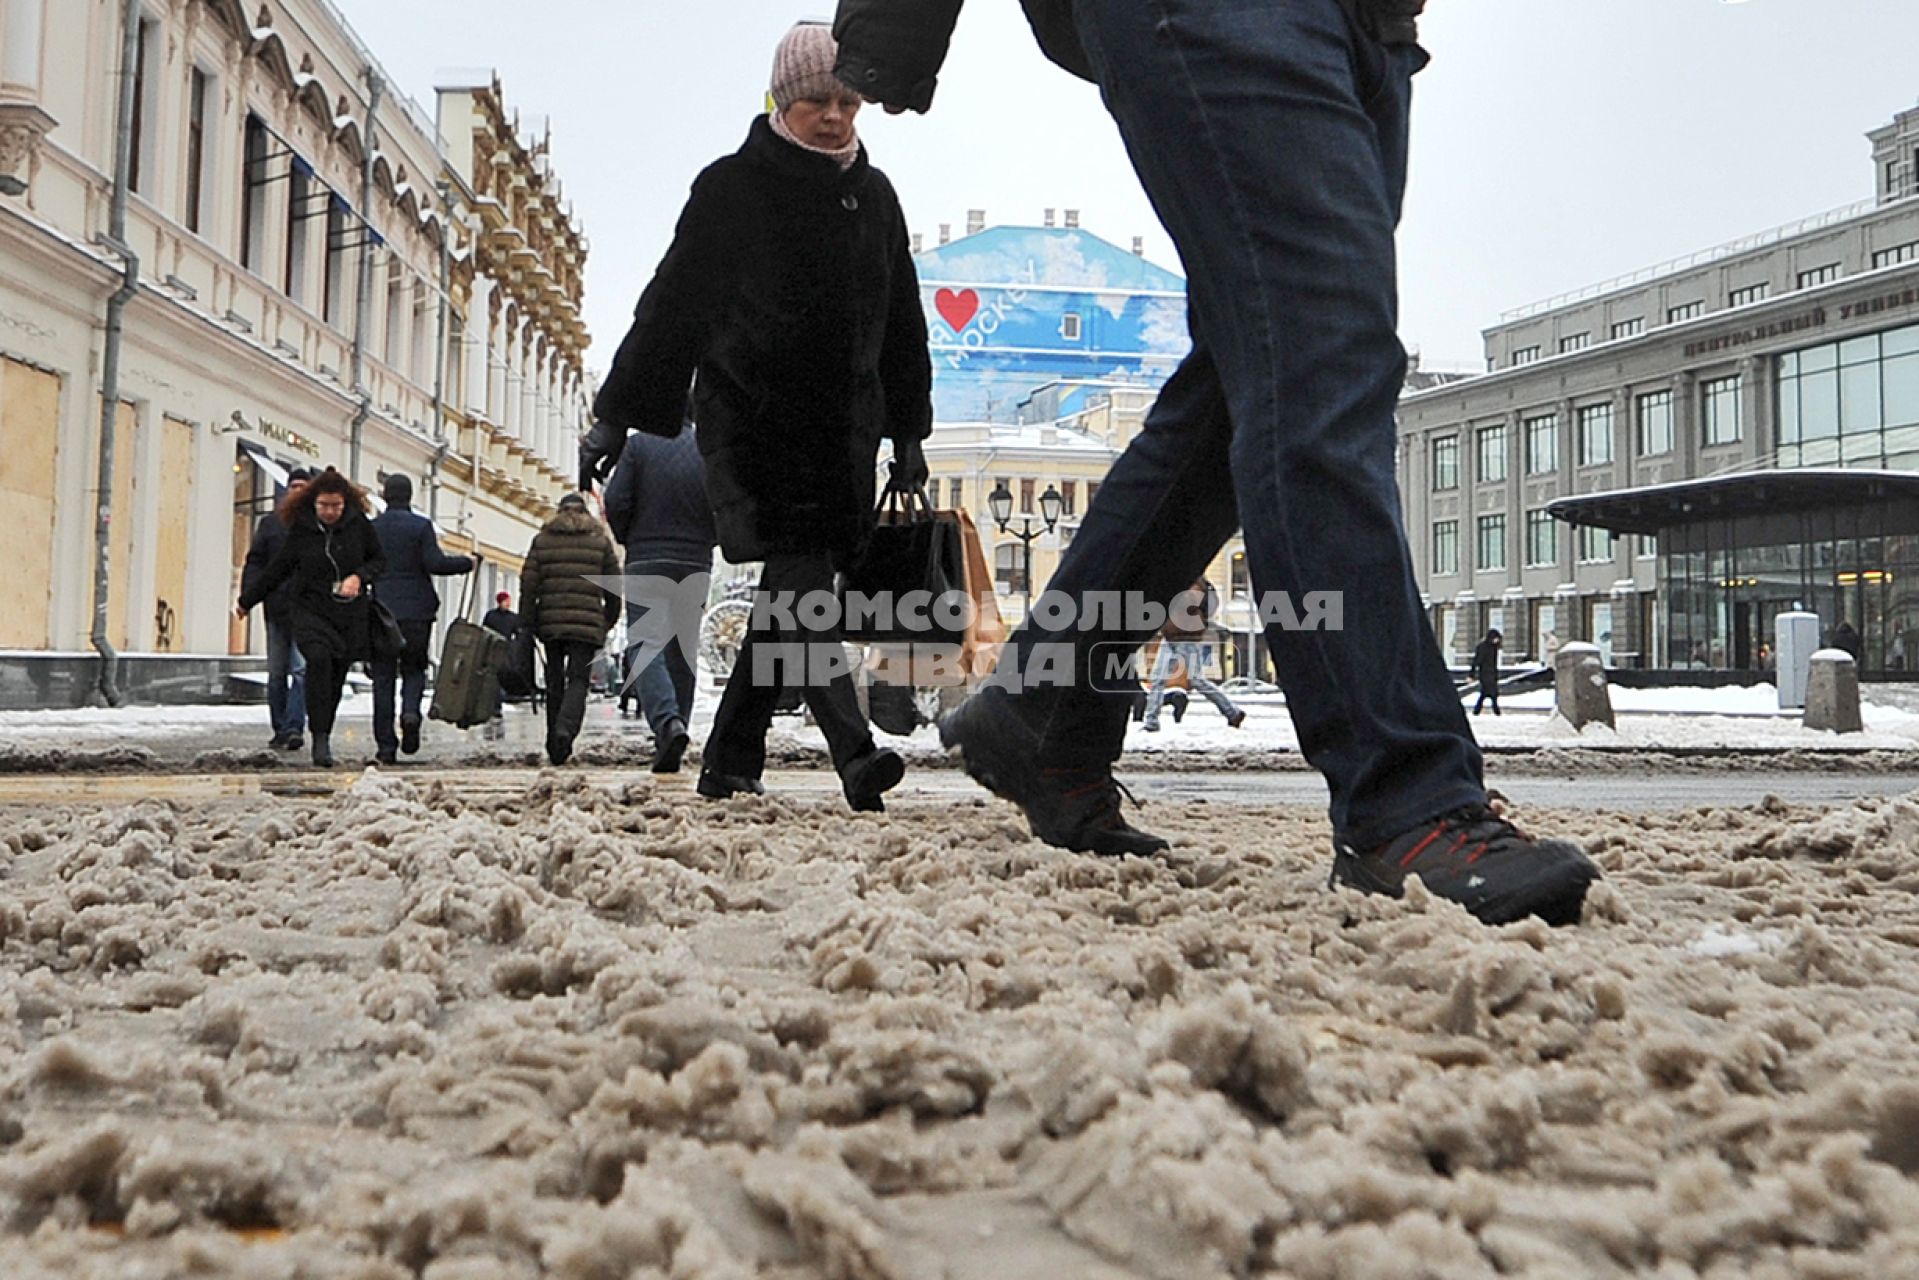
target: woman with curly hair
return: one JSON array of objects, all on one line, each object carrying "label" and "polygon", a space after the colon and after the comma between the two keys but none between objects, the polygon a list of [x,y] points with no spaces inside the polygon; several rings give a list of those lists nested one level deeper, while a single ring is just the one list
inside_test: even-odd
[{"label": "woman with curly hair", "polygon": [[290,586],[292,633],[307,663],[307,706],[313,764],[324,769],[333,765],[330,736],[350,665],[369,657],[369,586],[384,568],[385,561],[369,516],[369,505],[364,491],[329,466],[302,489],[290,491],[278,514],[288,534],[270,564],[241,594],[237,610],[242,616],[284,582]]}]

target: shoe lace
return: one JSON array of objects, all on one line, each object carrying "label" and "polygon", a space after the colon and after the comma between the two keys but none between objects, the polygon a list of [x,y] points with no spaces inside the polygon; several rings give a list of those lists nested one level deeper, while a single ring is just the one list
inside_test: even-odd
[{"label": "shoe lace", "polygon": [[1513,824],[1488,805],[1480,804],[1466,806],[1441,815],[1423,838],[1411,846],[1400,858],[1401,868],[1409,868],[1422,857],[1458,858],[1467,866],[1473,865],[1489,853],[1515,843],[1525,843],[1528,838]]},{"label": "shoe lace", "polygon": [[1121,814],[1122,798],[1139,808],[1142,804],[1127,786],[1106,769],[1071,769],[1053,768],[1041,770],[1041,778],[1058,786],[1061,800],[1086,805],[1085,824],[1101,829],[1118,829],[1128,827]]}]

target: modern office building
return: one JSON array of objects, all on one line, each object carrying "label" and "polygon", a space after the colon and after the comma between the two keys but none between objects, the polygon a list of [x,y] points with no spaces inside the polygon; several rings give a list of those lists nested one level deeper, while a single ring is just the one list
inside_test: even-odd
[{"label": "modern office building", "polygon": [[1919,109],[1872,133],[1876,197],[1512,312],[1485,333],[1486,373],[1405,396],[1401,405],[1399,474],[1414,562],[1444,651],[1461,664],[1486,627],[1500,627],[1511,656],[1541,658],[1566,639],[1592,640],[1619,666],[1760,668],[1777,612],[1798,608],[1818,612],[1828,630],[1847,620],[1863,634],[1867,672],[1902,670],[1919,636]]}]

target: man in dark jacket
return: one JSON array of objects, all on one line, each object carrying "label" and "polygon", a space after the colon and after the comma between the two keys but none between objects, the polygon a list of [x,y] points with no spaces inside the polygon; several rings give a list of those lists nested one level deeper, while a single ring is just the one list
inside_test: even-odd
[{"label": "man in dark jacket", "polygon": [[[273,735],[269,747],[292,752],[303,748],[306,723],[305,694],[306,662],[292,636],[290,584],[284,583],[265,598],[264,610],[267,644],[267,698]],[[241,588],[244,593],[253,587],[286,540],[288,528],[274,510],[257,519],[243,566]],[[313,476],[308,468],[295,468],[289,472],[285,495],[294,498]]]},{"label": "man in dark jacket", "polygon": [[1498,702],[1500,655],[1503,642],[1502,634],[1497,628],[1489,630],[1474,651],[1470,674],[1479,682],[1479,695],[1473,711],[1474,716],[1479,714],[1489,700],[1496,716],[1502,715]]},{"label": "man in dark jacket", "polygon": [[545,678],[548,757],[555,766],[565,764],[583,724],[594,659],[620,612],[620,597],[590,580],[594,577],[618,578],[622,564],[604,525],[591,514],[582,495],[570,492],[561,500],[557,513],[542,527],[529,548],[522,571],[522,625],[534,628],[546,651]]},{"label": "man in dark jacket", "polygon": [[[423,719],[421,711],[439,601],[432,577],[473,573],[477,563],[473,557],[444,553],[431,521],[411,509],[412,479],[401,473],[386,476],[382,495],[387,507],[372,523],[382,546],[386,567],[374,586],[376,599],[392,612],[405,639],[405,648],[397,659],[376,659],[371,663],[374,703],[373,722],[377,760],[383,764],[395,764],[399,752],[410,755],[418,752]],[[395,735],[395,682],[400,686],[400,732]]]},{"label": "man in dark jacket", "polygon": [[[599,422],[582,444],[583,484],[620,454],[629,427],[670,437],[682,432],[687,389],[697,373],[694,417],[719,544],[730,562],[763,561],[760,601],[830,596],[836,574],[864,544],[875,524],[876,460],[881,440],[892,441],[895,484],[914,489],[927,477],[922,443],[931,431],[931,368],[919,284],[898,196],[856,135],[860,98],[832,75],[837,50],[823,25],[802,22],[785,35],[775,55],[771,113],[756,118],[740,151],[714,163],[697,177],[670,248],[637,305],[634,322],[594,403]],[[756,608],[754,623],[716,713],[697,789],[711,799],[762,791],[765,738],[784,684],[799,684],[824,734],[847,801],[858,811],[877,811],[904,771],[899,754],[876,745],[860,707],[836,619]]]},{"label": "man in dark jacket", "polygon": [[[1412,27],[1424,0],[1184,0],[1174,5],[1122,0],[1025,0],[1048,56],[1099,84],[1142,182],[1189,269],[1193,350],[1163,389],[1143,431],[1111,469],[1049,587],[1074,602],[1119,591],[1164,607],[1196,577],[1242,524],[1254,580],[1264,594],[1339,600],[1340,622],[1267,628],[1303,753],[1329,780],[1336,883],[1397,897],[1408,875],[1494,924],[1536,914],[1555,923],[1576,921],[1597,868],[1569,841],[1531,841],[1489,806],[1480,753],[1422,608],[1399,511],[1394,411],[1406,363],[1396,332],[1395,234],[1406,172],[1411,75],[1427,61]],[[994,683],[944,719],[941,737],[980,782],[1021,806],[1043,840],[1111,855],[1157,853],[1166,843],[1125,823],[1110,768],[1123,749],[1128,697],[1094,687],[1095,655],[1147,641],[1151,627],[1062,629],[1037,614],[1003,650]],[[839,0],[839,76],[894,111],[929,108],[961,0]],[[1022,672],[1072,670],[1078,678],[1022,690]],[[1073,627],[1089,614],[1082,608],[1055,612]]]},{"label": "man in dark jacket", "polygon": [[[691,421],[671,439],[639,431],[631,436],[603,496],[608,526],[624,549],[629,634],[621,701],[634,689],[655,741],[654,773],[676,772],[688,741],[696,686],[695,655],[687,652],[679,637],[698,634],[717,536],[705,489],[704,468]],[[631,670],[644,646],[637,630],[645,619],[646,638],[665,644],[639,671]]]}]

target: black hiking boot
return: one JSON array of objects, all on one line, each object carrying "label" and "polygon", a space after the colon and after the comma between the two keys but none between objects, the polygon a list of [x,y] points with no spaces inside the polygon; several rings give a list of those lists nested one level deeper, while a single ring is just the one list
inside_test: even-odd
[{"label": "black hiking boot", "polygon": [[1017,727],[1011,723],[1013,713],[1003,706],[1004,692],[987,688],[938,721],[942,745],[958,755],[967,774],[989,790],[1021,807],[1036,838],[1059,848],[1108,856],[1151,856],[1170,847],[1165,839],[1132,827],[1119,812],[1124,791],[1107,766],[1044,768],[1017,742]]},{"label": "black hiking boot", "polygon": [[739,794],[764,795],[766,790],[758,779],[737,775],[720,774],[709,769],[703,769],[696,785],[696,790],[701,796],[711,799],[726,799]]},{"label": "black hiking boot", "polygon": [[857,812],[885,812],[882,794],[898,785],[905,772],[905,762],[897,752],[886,748],[874,748],[848,761],[842,772],[843,791],[850,806]]},{"label": "black hiking boot", "polygon": [[656,754],[651,766],[651,772],[655,774],[670,774],[679,772],[684,753],[689,744],[690,737],[683,721],[676,717],[665,722],[656,740]]},{"label": "black hiking boot", "polygon": [[1417,874],[1431,893],[1461,904],[1485,924],[1506,924],[1534,914],[1554,926],[1578,923],[1588,887],[1601,872],[1574,843],[1558,839],[1533,840],[1483,803],[1453,810],[1363,853],[1345,846],[1336,849],[1330,883],[1397,898],[1403,895],[1406,878]]},{"label": "black hiking boot", "polygon": [[401,740],[399,746],[401,753],[409,755],[417,754],[421,746],[422,717],[409,714],[401,717]]}]

